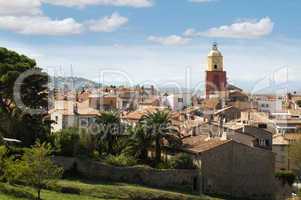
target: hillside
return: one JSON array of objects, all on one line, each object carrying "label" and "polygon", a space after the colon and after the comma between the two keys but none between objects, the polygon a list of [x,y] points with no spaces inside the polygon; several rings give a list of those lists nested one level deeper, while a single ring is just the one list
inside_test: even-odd
[{"label": "hillside", "polygon": [[83,88],[83,87],[88,88],[95,88],[100,86],[101,85],[93,81],[80,77],[65,77],[59,76],[57,77],[51,77],[50,81],[50,85],[51,89],[54,88],[58,89],[62,89],[66,87],[70,89],[74,87],[75,89],[79,90]]}]

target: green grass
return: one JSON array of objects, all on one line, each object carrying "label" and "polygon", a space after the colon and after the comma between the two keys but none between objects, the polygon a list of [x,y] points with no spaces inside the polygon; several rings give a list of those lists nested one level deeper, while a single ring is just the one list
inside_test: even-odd
[{"label": "green grass", "polygon": [[[41,195],[43,200],[53,200],[57,199],[62,200],[115,200],[119,199],[138,200],[212,200],[215,198],[204,196],[175,192],[149,188],[137,185],[126,184],[122,183],[96,183],[81,181],[62,180],[57,183],[57,187],[53,187],[53,190],[43,190]],[[0,183],[0,200],[33,200],[35,196],[35,191],[31,188],[23,186],[13,186],[6,184]],[[69,189],[69,192],[76,191],[81,194],[72,194],[60,193],[61,189],[57,188],[62,188]]]}]

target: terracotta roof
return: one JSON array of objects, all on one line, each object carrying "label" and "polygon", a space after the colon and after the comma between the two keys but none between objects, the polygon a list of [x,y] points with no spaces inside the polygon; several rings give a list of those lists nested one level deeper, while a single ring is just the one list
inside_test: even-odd
[{"label": "terracotta roof", "polygon": [[133,112],[131,112],[122,117],[123,119],[134,120],[138,120],[136,121],[140,120],[145,113],[137,111]]},{"label": "terracotta roof", "polygon": [[301,125],[301,119],[281,119],[277,120],[277,119],[272,121],[277,124],[297,124]]},{"label": "terracotta roof", "polygon": [[287,133],[284,135],[285,139],[286,139],[290,141],[297,141],[301,139],[301,133]]},{"label": "terracotta roof", "polygon": [[198,154],[215,148],[227,143],[231,141],[231,140],[212,139],[207,140],[208,136],[204,135],[198,135],[200,136],[189,137],[182,140],[183,144],[183,150],[193,153],[194,153]]},{"label": "terracotta roof", "polygon": [[301,116],[301,110],[297,109],[298,110],[293,109],[289,109],[288,112],[290,115],[299,116]]},{"label": "terracotta roof", "polygon": [[229,123],[225,123],[224,126],[226,128],[233,130],[238,130],[243,128],[245,126],[243,124],[235,122],[227,122]]},{"label": "terracotta roof", "polygon": [[233,109],[233,106],[229,106],[229,107],[224,108],[216,111],[214,114],[215,115],[217,115],[225,112],[231,109],[232,107]]},{"label": "terracotta roof", "polygon": [[215,109],[216,107],[219,103],[219,99],[215,98],[217,99],[213,99],[213,98],[211,99],[205,99],[202,103],[202,107],[204,108],[211,109]]},{"label": "terracotta roof", "polygon": [[49,111],[49,113],[58,112],[64,115],[74,115],[74,107],[73,107],[76,103],[77,107],[77,113],[80,115],[100,115],[100,112],[97,110],[93,108],[89,107],[89,100],[86,100],[86,101],[79,103],[78,101],[77,103],[70,101],[65,101],[57,102],[61,104],[60,108],[55,108]]},{"label": "terracotta roof", "polygon": [[127,113],[126,115],[122,117],[123,119],[134,120],[140,120],[145,114],[149,113],[153,113],[159,110],[164,110],[164,108],[155,106],[146,106],[148,107],[144,107],[143,109],[132,112]]},{"label": "terracotta roof", "polygon": [[150,98],[142,99],[144,100],[139,103],[141,105],[151,105],[155,106],[159,104],[159,100],[155,97],[151,97]]},{"label": "terracotta roof", "polygon": [[273,145],[289,145],[289,142],[286,138],[285,139],[283,135],[277,135],[273,136]]},{"label": "terracotta roof", "polygon": [[227,89],[230,90],[234,90],[242,92],[243,90],[240,88],[234,85],[230,84],[228,84]]}]

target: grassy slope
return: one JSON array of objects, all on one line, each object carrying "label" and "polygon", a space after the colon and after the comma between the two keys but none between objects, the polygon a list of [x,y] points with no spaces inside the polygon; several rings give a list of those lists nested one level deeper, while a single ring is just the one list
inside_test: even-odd
[{"label": "grassy slope", "polygon": [[[158,200],[178,200],[176,199],[185,200],[211,200],[214,198],[205,197],[201,197],[197,195],[189,195],[181,193],[166,191],[144,187],[136,185],[132,185],[120,183],[87,183],[80,181],[70,181],[64,180],[57,182],[59,186],[71,188],[80,190],[80,195],[58,193],[58,192],[46,190],[43,190],[42,195],[43,200],[52,200],[56,199],[63,200],[104,200],[111,199],[109,200],[126,199],[149,200],[155,199]],[[25,200],[32,199],[35,194],[34,190],[30,188],[21,186],[10,186],[6,184],[0,184],[0,199],[7,200]],[[21,197],[17,197],[15,196],[23,196]]]}]

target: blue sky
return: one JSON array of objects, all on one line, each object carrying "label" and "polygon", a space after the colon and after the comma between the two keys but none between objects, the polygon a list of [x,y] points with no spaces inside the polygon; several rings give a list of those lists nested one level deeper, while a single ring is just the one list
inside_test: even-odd
[{"label": "blue sky", "polygon": [[[120,71],[135,83],[146,81],[157,83],[175,82],[184,85],[189,74],[190,85],[186,87],[193,87],[203,82],[206,66],[206,57],[213,41],[218,42],[225,59],[225,68],[228,72],[229,82],[235,83],[250,90],[259,81],[265,79],[269,82],[276,77],[286,78],[290,81],[298,82],[301,75],[300,64],[301,27],[300,20],[301,1],[297,0],[163,0],[18,0],[0,1],[0,39],[1,45],[28,55],[36,59],[39,65],[51,74],[62,75],[70,75],[70,68],[72,64],[74,74],[94,80],[98,80],[103,70]],[[124,78],[112,76],[107,77],[108,81],[120,81]]]}]

